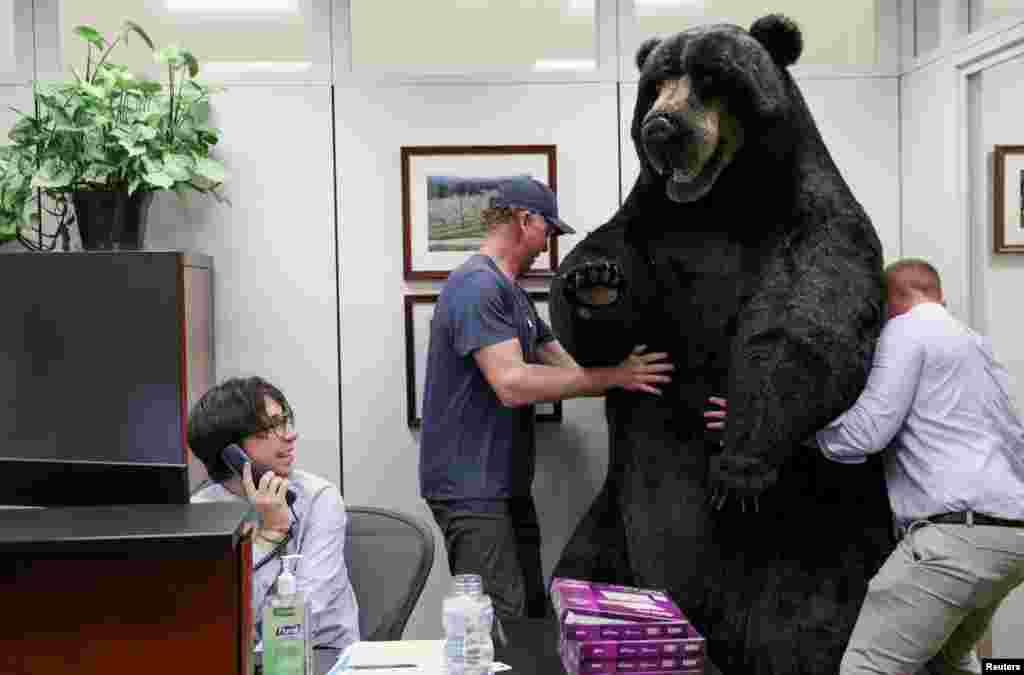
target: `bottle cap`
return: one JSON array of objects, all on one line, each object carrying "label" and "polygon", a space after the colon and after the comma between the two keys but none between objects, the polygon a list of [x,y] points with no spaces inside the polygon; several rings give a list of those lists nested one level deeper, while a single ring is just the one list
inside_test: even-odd
[{"label": "bottle cap", "polygon": [[302,557],[301,553],[282,556],[283,569],[277,580],[277,591],[278,595],[286,596],[294,594],[297,588],[297,581],[294,573],[299,561]]}]

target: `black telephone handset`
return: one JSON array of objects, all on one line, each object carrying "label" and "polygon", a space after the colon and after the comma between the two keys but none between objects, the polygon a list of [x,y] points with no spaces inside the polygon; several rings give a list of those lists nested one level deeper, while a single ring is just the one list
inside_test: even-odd
[{"label": "black telephone handset", "polygon": [[[239,445],[232,443],[225,447],[222,451],[221,456],[225,463],[240,477],[243,475],[243,469],[244,465],[248,460],[252,465],[252,476],[254,484],[258,486],[261,478],[270,468],[253,461],[252,461]],[[286,495],[286,501],[289,507],[293,505],[296,499],[296,494],[292,488],[288,488]]]}]

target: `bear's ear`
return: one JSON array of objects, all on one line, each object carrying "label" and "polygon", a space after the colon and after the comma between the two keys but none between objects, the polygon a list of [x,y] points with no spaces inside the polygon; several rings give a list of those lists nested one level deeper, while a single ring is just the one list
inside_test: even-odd
[{"label": "bear's ear", "polygon": [[796,62],[802,52],[803,46],[802,36],[798,25],[791,19],[780,14],[772,14],[756,20],[750,28],[749,33],[766,48],[775,63],[782,68],[788,67]]},{"label": "bear's ear", "polygon": [[642,71],[649,55],[661,42],[661,38],[649,38],[644,41],[637,51],[635,60],[638,71]]}]

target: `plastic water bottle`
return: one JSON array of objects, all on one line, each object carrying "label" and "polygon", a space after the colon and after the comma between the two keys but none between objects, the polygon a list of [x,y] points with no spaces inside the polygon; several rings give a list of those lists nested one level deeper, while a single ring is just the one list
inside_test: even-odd
[{"label": "plastic water bottle", "polygon": [[487,675],[490,671],[494,651],[491,636],[491,626],[493,619],[493,610],[490,598],[483,594],[481,576],[473,574],[454,576],[452,587],[443,604],[443,621],[445,633],[445,670],[448,675]]},{"label": "plastic water bottle", "polygon": [[494,618],[493,611],[493,604],[491,598],[485,594],[481,594],[479,600],[481,607],[481,654],[480,659],[481,671],[484,675],[488,675],[494,659],[494,647],[492,635],[493,622]]},{"label": "plastic water bottle", "polygon": [[465,675],[465,661],[466,633],[473,615],[474,603],[466,588],[469,584],[468,575],[461,575],[453,578],[452,586],[443,601],[443,611],[442,618],[445,635],[444,656],[444,670],[447,675]]}]

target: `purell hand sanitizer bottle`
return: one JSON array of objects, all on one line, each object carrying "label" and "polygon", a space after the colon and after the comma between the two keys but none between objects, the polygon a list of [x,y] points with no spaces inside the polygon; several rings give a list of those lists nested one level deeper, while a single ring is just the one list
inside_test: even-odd
[{"label": "purell hand sanitizer bottle", "polygon": [[262,624],[263,634],[263,675],[312,675],[311,612],[303,593],[298,591],[294,572],[301,554],[282,556],[283,570],[276,581],[276,591],[264,611]]}]

